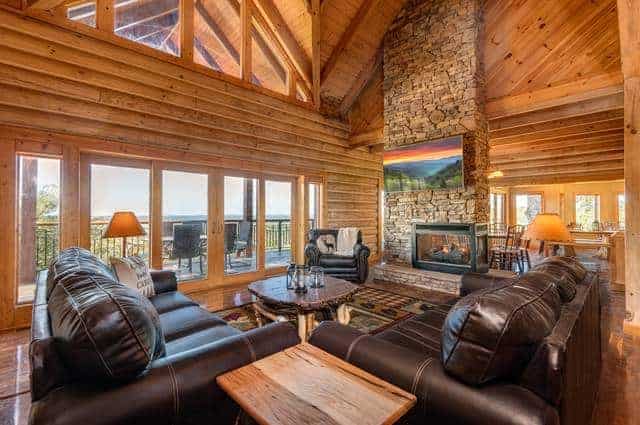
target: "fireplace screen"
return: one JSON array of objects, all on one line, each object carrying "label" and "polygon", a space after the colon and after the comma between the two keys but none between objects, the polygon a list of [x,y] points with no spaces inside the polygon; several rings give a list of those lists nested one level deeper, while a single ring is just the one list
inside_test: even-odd
[{"label": "fireplace screen", "polygon": [[415,223],[413,227],[413,247],[412,258],[414,267],[430,270],[452,273],[464,273],[468,271],[483,272],[488,271],[487,232],[487,225],[475,223]]},{"label": "fireplace screen", "polygon": [[471,261],[471,241],[469,235],[461,235],[440,233],[429,233],[427,234],[421,234],[417,235],[417,256],[420,261],[428,261],[460,265],[469,265]]}]

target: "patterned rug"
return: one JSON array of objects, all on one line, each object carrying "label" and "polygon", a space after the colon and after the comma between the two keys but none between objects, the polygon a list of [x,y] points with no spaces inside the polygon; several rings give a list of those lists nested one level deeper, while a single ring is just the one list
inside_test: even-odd
[{"label": "patterned rug", "polygon": [[[373,334],[383,330],[397,322],[422,313],[428,309],[436,307],[436,305],[414,298],[400,295],[386,291],[367,287],[363,287],[354,297],[353,301],[348,304],[351,311],[349,325],[363,332]],[[242,306],[215,312],[232,326],[242,331],[247,331],[258,326],[252,304]]]}]

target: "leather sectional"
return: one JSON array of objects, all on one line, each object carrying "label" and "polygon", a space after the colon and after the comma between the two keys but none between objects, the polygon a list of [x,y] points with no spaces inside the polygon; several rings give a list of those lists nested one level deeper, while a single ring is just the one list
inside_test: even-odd
[{"label": "leather sectional", "polygon": [[311,334],[310,343],[415,394],[419,403],[405,418],[407,423],[434,424],[582,425],[589,423],[597,393],[601,364],[601,345],[599,284],[597,274],[586,270],[574,260],[567,258],[551,258],[527,274],[515,279],[498,279],[477,275],[464,276],[461,293],[467,295],[450,304],[433,308],[374,335],[364,334],[352,328],[333,322],[324,322]]},{"label": "leather sectional", "polygon": [[296,329],[289,323],[274,324],[243,333],[232,327],[178,291],[175,274],[171,272],[151,272],[156,295],[149,299],[115,281],[110,269],[86,250],[72,248],[63,251],[50,268],[47,281],[37,284],[30,348],[32,405],[29,424],[175,424],[234,423],[239,409],[217,385],[215,379],[219,375],[299,343]]}]

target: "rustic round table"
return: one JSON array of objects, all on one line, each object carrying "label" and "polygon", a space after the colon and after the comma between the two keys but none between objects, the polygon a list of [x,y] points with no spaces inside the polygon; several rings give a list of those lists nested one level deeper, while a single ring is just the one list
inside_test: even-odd
[{"label": "rustic round table", "polygon": [[349,312],[347,306],[347,302],[352,300],[359,287],[347,281],[329,276],[325,276],[325,286],[321,288],[307,288],[307,293],[297,293],[286,288],[286,276],[276,276],[267,279],[254,282],[249,285],[248,290],[257,298],[254,307],[259,326],[262,325],[261,315],[276,321],[286,320],[286,313],[295,313],[297,317],[299,337],[303,342],[307,340],[310,333],[316,325],[315,316],[317,312],[335,308],[338,322],[345,324],[349,323]]}]

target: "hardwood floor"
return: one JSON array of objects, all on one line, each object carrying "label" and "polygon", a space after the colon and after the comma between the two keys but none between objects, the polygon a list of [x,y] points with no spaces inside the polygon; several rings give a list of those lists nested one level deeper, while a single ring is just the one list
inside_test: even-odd
[{"label": "hardwood floor", "polygon": [[[628,425],[637,424],[640,417],[640,344],[640,338],[622,334],[622,324],[624,313],[624,293],[611,291],[606,282],[602,285],[603,333],[605,340],[605,348],[599,398],[594,413],[593,425]],[[27,423],[30,404],[28,352],[29,330],[22,330],[0,334],[0,425],[21,425]],[[195,294],[194,299],[213,310],[218,310],[244,304],[252,300],[245,288],[237,287]],[[406,294],[407,287],[403,285],[386,285],[384,289]],[[378,283],[369,285],[379,287]]]}]

